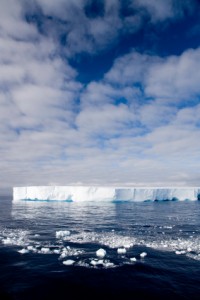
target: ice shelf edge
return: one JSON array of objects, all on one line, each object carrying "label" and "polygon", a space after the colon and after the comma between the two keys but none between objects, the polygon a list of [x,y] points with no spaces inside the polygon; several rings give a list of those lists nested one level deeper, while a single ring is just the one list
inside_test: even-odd
[{"label": "ice shelf edge", "polygon": [[200,187],[116,187],[82,186],[29,186],[25,187],[13,187],[13,201],[28,200],[47,200],[70,201],[76,202],[89,201],[156,201],[168,200],[170,201],[177,200],[181,201],[188,200],[200,200]]}]

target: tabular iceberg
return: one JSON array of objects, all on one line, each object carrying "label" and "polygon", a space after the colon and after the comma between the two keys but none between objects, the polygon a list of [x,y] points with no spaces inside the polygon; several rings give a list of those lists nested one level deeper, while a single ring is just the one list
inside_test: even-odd
[{"label": "tabular iceberg", "polygon": [[30,186],[26,187],[13,187],[13,201],[26,200],[53,200],[81,202],[82,201],[145,201],[149,200],[153,201],[160,200],[178,200],[182,201],[187,200],[200,200],[200,188],[196,187],[178,187],[180,188],[174,187],[163,188],[149,187],[138,188],[130,187],[112,187],[78,186]]}]

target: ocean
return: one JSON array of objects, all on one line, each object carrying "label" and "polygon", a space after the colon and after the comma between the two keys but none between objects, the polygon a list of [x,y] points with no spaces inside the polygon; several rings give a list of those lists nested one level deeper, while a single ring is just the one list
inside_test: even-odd
[{"label": "ocean", "polygon": [[[13,203],[11,197],[0,197],[0,299],[13,299],[17,300],[30,299],[70,299],[75,298],[92,299],[96,297],[104,299],[145,299],[149,298],[158,299],[200,299],[200,201],[188,201],[132,202],[119,202],[115,203],[85,202],[81,203],[48,201],[24,201]],[[98,253],[106,256],[98,257]]]}]

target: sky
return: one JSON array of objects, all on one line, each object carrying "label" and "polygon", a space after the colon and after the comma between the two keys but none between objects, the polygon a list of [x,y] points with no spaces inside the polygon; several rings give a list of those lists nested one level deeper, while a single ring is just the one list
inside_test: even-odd
[{"label": "sky", "polygon": [[74,185],[177,186],[200,186],[200,2],[196,0],[41,0],[0,0],[0,184],[0,192],[7,191],[13,186],[42,185]]}]

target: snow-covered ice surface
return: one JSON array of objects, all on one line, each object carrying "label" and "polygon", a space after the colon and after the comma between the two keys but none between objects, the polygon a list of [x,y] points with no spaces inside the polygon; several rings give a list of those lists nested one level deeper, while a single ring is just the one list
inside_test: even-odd
[{"label": "snow-covered ice surface", "polygon": [[26,200],[52,200],[80,202],[85,201],[145,201],[152,200],[150,201],[173,200],[178,200],[182,201],[187,200],[196,200],[200,198],[200,188],[196,187],[171,187],[165,188],[145,187],[141,188],[115,187],[106,187],[84,186],[30,186],[26,187],[13,187],[13,201]]}]

